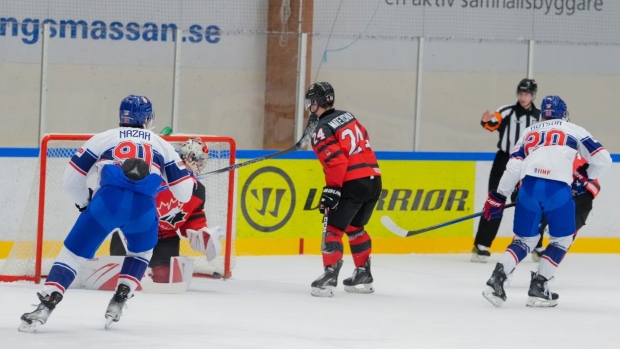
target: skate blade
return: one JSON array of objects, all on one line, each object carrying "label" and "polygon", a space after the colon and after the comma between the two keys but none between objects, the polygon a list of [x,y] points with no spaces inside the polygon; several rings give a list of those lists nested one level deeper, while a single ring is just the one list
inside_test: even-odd
[{"label": "skate blade", "polygon": [[352,293],[374,293],[375,291],[374,287],[372,283],[368,284],[361,284],[353,286],[344,286],[344,290],[347,292]]},{"label": "skate blade", "polygon": [[478,263],[487,263],[489,258],[488,256],[482,256],[475,253],[472,253],[471,262]]},{"label": "skate blade", "polygon": [[20,332],[32,333],[36,332],[41,324],[41,322],[35,320],[30,323],[27,322],[23,320],[18,328],[19,333]]},{"label": "skate blade", "polygon": [[556,300],[551,300],[535,297],[529,297],[526,303],[526,306],[532,308],[536,307],[543,308],[554,307],[558,305],[558,301]]},{"label": "skate blade", "polygon": [[497,307],[501,307],[504,301],[504,300],[498,297],[493,294],[494,290],[492,287],[487,287],[482,293],[483,297],[486,299],[492,304]]},{"label": "skate blade", "polygon": [[106,318],[105,329],[109,329],[109,327],[114,323],[119,321],[114,319],[116,318],[109,316],[106,315]]},{"label": "skate blade", "polygon": [[328,286],[324,288],[314,287],[312,287],[311,291],[311,295],[317,297],[333,297],[334,295],[334,288],[336,287]]}]

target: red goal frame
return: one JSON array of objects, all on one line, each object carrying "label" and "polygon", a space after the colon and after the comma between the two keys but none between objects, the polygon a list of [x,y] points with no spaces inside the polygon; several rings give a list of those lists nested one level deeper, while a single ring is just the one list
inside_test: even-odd
[{"label": "red goal frame", "polygon": [[[32,281],[37,284],[41,283],[41,278],[45,276],[41,272],[42,260],[45,214],[45,195],[39,195],[38,206],[36,245],[35,257],[36,259],[34,276],[24,275],[0,275],[0,281],[16,281],[21,280]],[[228,176],[228,191],[226,227],[226,237],[223,278],[227,279],[232,276],[231,267],[232,237],[235,184],[235,176],[234,171],[229,171]],[[40,173],[39,188],[39,193],[45,193],[46,185],[47,155],[49,141],[86,141],[91,138],[94,134],[48,134],[42,139],[40,149],[39,158],[40,164],[39,169]],[[230,165],[234,165],[236,160],[236,144],[233,138],[225,136],[187,135],[162,136],[162,138],[170,142],[181,142],[185,141],[190,137],[198,137],[207,142],[217,142],[228,143],[230,148]]]}]

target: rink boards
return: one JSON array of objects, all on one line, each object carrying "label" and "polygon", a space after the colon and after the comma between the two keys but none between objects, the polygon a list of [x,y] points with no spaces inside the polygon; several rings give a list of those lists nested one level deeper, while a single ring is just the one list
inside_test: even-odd
[{"label": "rink boards", "polygon": [[[481,211],[486,196],[488,176],[494,153],[435,153],[377,152],[383,180],[383,191],[372,218],[366,228],[373,238],[373,253],[463,253],[471,250],[472,238],[479,222],[476,218],[409,238],[401,238],[391,233],[380,224],[380,217],[387,215],[404,229],[415,230],[445,222]],[[311,151],[301,151],[276,160],[267,160],[240,169],[237,174],[236,213],[236,252],[240,255],[319,254],[322,225],[322,217],[317,208],[324,180],[323,170]],[[12,245],[13,235],[23,216],[36,165],[35,152],[21,149],[0,148],[0,192],[5,194],[0,206],[5,220],[0,229],[0,259],[7,255]],[[620,164],[614,155],[614,164],[610,172],[600,179],[602,188],[585,227],[579,232],[579,238],[572,248],[572,252],[605,253],[620,253],[620,215],[616,214],[615,198],[620,194],[620,184],[613,179],[620,178]],[[513,209],[507,209],[494,247],[496,251],[503,250],[511,238]],[[264,155],[267,151],[238,151],[239,162]]]}]

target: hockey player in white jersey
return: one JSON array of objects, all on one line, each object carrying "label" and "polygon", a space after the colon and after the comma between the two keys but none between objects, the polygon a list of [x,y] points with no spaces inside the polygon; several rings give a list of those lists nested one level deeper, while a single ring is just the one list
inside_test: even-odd
[{"label": "hockey player in white jersey", "polygon": [[[119,127],[93,136],[72,157],[63,175],[63,185],[75,202],[80,215],[64,242],[64,246],[53,264],[42,290],[38,295],[41,302],[35,311],[22,315],[19,330],[32,332],[45,323],[75,278],[80,267],[87,259],[91,259],[104,240],[113,230],[120,228],[126,238],[128,252],[121,269],[116,291],[108,305],[105,315],[107,328],[111,323],[119,321],[125,302],[132,297],[146,269],[158,239],[157,233],[158,221],[154,199],[164,179],[178,202],[190,201],[195,182],[172,146],[148,128],[154,117],[151,103],[146,97],[131,95],[121,101],[119,114],[120,122]],[[88,189],[86,182],[89,173],[100,176],[97,181],[99,188]]]},{"label": "hockey player in white jersey", "polygon": [[589,164],[586,171],[582,166],[580,174],[585,181],[597,179],[608,170],[612,162],[609,152],[583,128],[568,121],[568,111],[565,103],[559,96],[547,96],[541,101],[541,122],[527,128],[511,153],[511,157],[508,163],[497,190],[489,192],[484,208],[484,218],[489,220],[501,217],[506,199],[520,179],[521,185],[515,210],[514,223],[515,238],[497,264],[482,294],[491,304],[500,307],[507,298],[503,286],[508,274],[512,273],[518,263],[525,258],[536,245],[539,238],[538,226],[543,214],[549,223],[550,242],[539,263],[537,272],[531,279],[526,306],[531,307],[553,307],[557,305],[558,295],[549,290],[548,283],[573,241],[573,235],[576,231],[575,220],[575,205],[571,193],[571,185],[573,181],[573,162],[577,152],[587,160]]}]

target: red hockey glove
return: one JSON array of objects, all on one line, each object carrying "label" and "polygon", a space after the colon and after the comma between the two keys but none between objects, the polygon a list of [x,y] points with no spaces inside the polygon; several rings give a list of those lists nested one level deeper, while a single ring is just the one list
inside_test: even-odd
[{"label": "red hockey glove", "polygon": [[490,191],[487,199],[484,205],[484,210],[483,217],[489,221],[495,219],[501,218],[503,214],[504,206],[507,198],[500,194],[495,191]]},{"label": "red hockey glove", "polygon": [[600,186],[598,182],[596,181],[589,181],[584,185],[586,190],[590,192],[592,195],[593,199],[596,198],[596,197],[600,191]]},{"label": "red hockey glove", "polygon": [[587,169],[590,165],[586,163],[578,167],[573,173],[574,180],[576,180],[580,182],[585,185],[588,181]]},{"label": "red hockey glove", "polygon": [[325,214],[325,207],[329,208],[330,211],[336,209],[341,196],[341,189],[337,187],[329,186],[324,186],[323,190],[319,205],[319,209],[320,213]]}]

